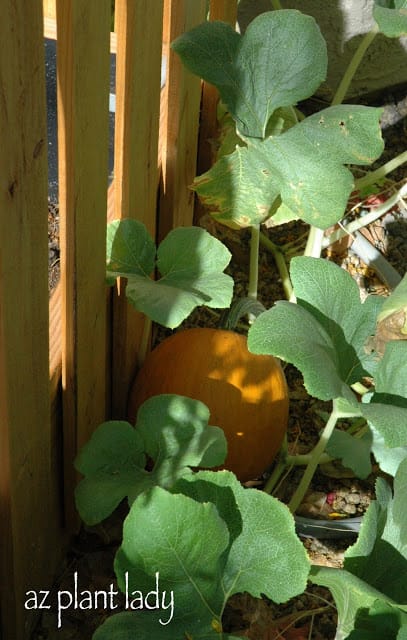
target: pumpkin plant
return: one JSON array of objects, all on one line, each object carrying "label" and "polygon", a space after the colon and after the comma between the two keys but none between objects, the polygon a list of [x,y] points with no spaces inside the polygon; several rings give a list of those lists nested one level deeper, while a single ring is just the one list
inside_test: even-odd
[{"label": "pumpkin plant", "polygon": [[[127,278],[126,295],[131,305],[143,313],[151,320],[171,329],[178,326],[198,305],[205,305],[212,308],[225,308],[230,305],[233,291],[233,279],[223,272],[232,257],[229,250],[219,241],[203,229],[196,227],[183,227],[172,230],[160,244],[158,250],[142,222],[130,219],[112,221],[107,227],[107,283],[113,286],[118,276]],[[156,268],[162,277],[155,281],[151,276]]]},{"label": "pumpkin plant", "polygon": [[[295,365],[303,374],[305,386],[310,395],[333,403],[333,409],[317,445],[308,457],[308,464],[299,486],[290,503],[293,513],[302,500],[321,456],[325,450],[334,458],[340,459],[360,477],[367,477],[371,470],[370,456],[372,452],[384,470],[394,474],[401,459],[407,457],[407,343],[405,339],[405,311],[407,303],[407,275],[389,298],[369,296],[362,304],[357,284],[345,270],[327,260],[302,256],[291,260],[291,275],[297,302],[278,301],[271,309],[259,315],[248,332],[248,347],[254,353],[271,354]],[[363,417],[369,427],[357,437],[334,429],[339,418]],[[283,462],[279,472],[283,472],[286,464],[295,464],[295,456],[291,456]],[[386,333],[397,319],[399,332]],[[293,342],[291,331],[296,336]]]},{"label": "pumpkin plant", "polygon": [[[337,266],[317,258],[302,257],[292,261],[291,272],[297,304],[281,301],[257,318],[249,331],[248,345],[253,357],[267,356],[268,367],[252,377],[249,373],[232,386],[244,399],[263,394],[258,377],[271,392],[281,419],[270,439],[280,440],[287,409],[284,380],[274,355],[294,364],[302,371],[309,394],[333,402],[333,409],[290,506],[295,511],[324,449],[354,469],[368,469],[372,450],[383,467],[394,474],[394,494],[384,481],[377,483],[377,502],[370,506],[357,544],[348,552],[344,571],[312,567],[295,531],[291,510],[265,491],[243,488],[231,471],[194,471],[198,468],[217,468],[226,462],[227,439],[245,437],[248,420],[243,425],[233,402],[234,431],[217,415],[218,427],[208,425],[212,409],[177,388],[167,387],[170,377],[198,386],[197,369],[206,370],[206,380],[222,366],[229,370],[222,378],[222,389],[231,385],[229,357],[218,360],[199,330],[177,334],[146,361],[146,371],[134,385],[133,412],[136,426],[122,420],[101,424],[77,457],[76,468],[84,476],[77,487],[76,498],[79,513],[88,525],[103,521],[125,497],[130,505],[114,567],[120,588],[128,595],[150,590],[158,573],[162,590],[174,594],[171,620],[162,605],[158,610],[125,611],[109,618],[96,632],[93,640],[141,638],[231,639],[222,627],[222,615],[229,596],[242,591],[280,603],[304,590],[308,579],[331,588],[339,610],[338,638],[378,638],[377,629],[398,640],[406,637],[405,581],[407,556],[405,548],[406,523],[401,505],[407,470],[405,464],[407,440],[406,341],[386,341],[383,326],[406,309],[405,280],[387,303],[373,297],[361,303],[355,282]],[[345,164],[367,165],[379,156],[383,147],[379,127],[380,109],[336,104],[305,120],[293,105],[313,93],[326,74],[326,47],[315,21],[295,11],[277,11],[258,16],[243,37],[221,23],[206,24],[179,38],[173,46],[190,69],[216,85],[235,125],[215,166],[193,183],[197,193],[215,210],[219,220],[232,226],[253,226],[254,248],[259,240],[259,225],[272,217],[276,223],[300,217],[312,226],[307,252],[318,253],[322,235],[318,232],[339,221],[355,181]],[[220,307],[230,304],[231,284],[223,272],[228,255],[200,230],[176,230],[156,249],[141,227],[125,221],[108,228],[108,275],[111,284],[118,275],[127,277],[130,302],[164,326],[175,327],[198,304]],[[339,416],[360,417],[366,421],[366,436],[360,448],[334,430]],[[375,2],[378,25],[393,23],[387,34],[393,36],[403,23],[403,2]],[[401,573],[394,586],[385,576],[387,561]],[[242,358],[242,340],[227,334],[226,341],[237,340],[236,357]],[[344,607],[347,583],[353,596],[351,608]],[[155,283],[149,276],[156,266],[163,277]],[[225,152],[237,135],[237,149]],[[212,245],[217,259],[208,258]],[[288,462],[283,455],[277,469]]]},{"label": "pumpkin plant", "polygon": [[[259,239],[276,254],[276,250],[259,230],[259,224],[275,225],[299,218],[311,225],[305,254],[319,258],[323,246],[335,241],[335,235],[325,240],[323,231],[339,222],[343,216],[351,192],[375,183],[407,160],[407,151],[373,172],[355,180],[347,165],[368,165],[381,155],[383,148],[379,125],[382,110],[358,105],[342,105],[342,101],[367,48],[379,31],[389,37],[397,37],[407,32],[407,26],[403,0],[388,2],[375,1],[373,13],[376,25],[362,41],[346,71],[330,107],[306,118],[295,108],[296,103],[311,96],[325,78],[327,65],[326,46],[316,22],[311,17],[294,10],[280,10],[263,13],[252,21],[242,37],[231,26],[220,22],[205,23],[180,36],[172,46],[188,69],[216,87],[228,116],[223,113],[220,144],[215,163],[209,171],[195,178],[192,187],[217,221],[235,228],[251,227],[254,239],[252,252],[257,253]],[[251,262],[250,293],[256,292],[256,254]],[[289,296],[291,292],[284,261],[278,260]],[[354,223],[349,233],[372,222],[373,215],[368,219],[361,219]],[[383,215],[385,206],[377,215]]]},{"label": "pumpkin plant", "polygon": [[[208,426],[209,409],[199,401],[173,394],[163,394],[149,399],[138,410],[136,428],[126,422],[112,421],[101,425],[77,457],[75,468],[84,475],[76,490],[77,507],[85,524],[96,524],[108,516],[124,497],[128,498],[129,512],[124,522],[123,542],[116,555],[115,568],[119,586],[132,606],[129,611],[112,616],[94,634],[94,640],[133,638],[172,638],[231,639],[235,637],[222,632],[222,614],[228,598],[235,593],[247,591],[257,598],[264,594],[276,602],[282,602],[304,591],[310,567],[305,550],[295,533],[294,521],[287,507],[274,498],[256,489],[244,489],[232,473],[227,471],[193,473],[191,466],[215,467],[223,462],[226,452],[226,440],[221,428]],[[172,616],[160,606],[135,612],[140,606],[139,594],[149,592],[155,585],[159,573],[160,589],[173,596]],[[147,455],[154,466],[149,470],[145,469]]]}]

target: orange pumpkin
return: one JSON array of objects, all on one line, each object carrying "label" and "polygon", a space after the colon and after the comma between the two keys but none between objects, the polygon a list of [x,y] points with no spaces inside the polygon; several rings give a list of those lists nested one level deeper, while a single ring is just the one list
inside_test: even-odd
[{"label": "orange pumpkin", "polygon": [[246,338],[234,332],[207,328],[193,328],[175,333],[156,347],[147,357],[133,384],[129,405],[129,418],[134,424],[138,409],[144,401],[152,396],[167,393],[179,394],[199,400],[206,404],[210,411],[210,424],[218,426],[224,430],[228,445],[228,452],[224,467],[234,472],[242,482],[259,477],[273,460],[281,445],[288,424],[288,395],[285,377],[278,360],[271,356],[255,355],[248,351]]}]

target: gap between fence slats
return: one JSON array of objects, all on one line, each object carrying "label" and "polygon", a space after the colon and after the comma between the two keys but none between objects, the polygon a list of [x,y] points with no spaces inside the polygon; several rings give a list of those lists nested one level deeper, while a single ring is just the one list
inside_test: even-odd
[{"label": "gap between fence slats", "polygon": [[76,478],[73,466],[74,457],[106,415],[106,296],[105,292],[106,198],[108,155],[108,110],[110,65],[109,48],[110,22],[110,0],[98,0],[97,4],[84,0],[57,0],[58,139],[59,159],[59,199],[61,230],[62,359],[62,382],[65,482],[65,504],[67,521],[72,524],[77,518],[74,506],[73,493]]},{"label": "gap between fence slats", "polygon": [[0,123],[2,149],[0,156],[0,233],[2,240],[0,252],[0,539],[0,587],[1,631],[4,638],[23,640],[29,638],[36,611],[24,609],[27,590],[45,588],[52,580],[61,547],[55,462],[50,417],[48,347],[47,147],[46,134],[45,73],[41,0],[3,0],[0,39],[2,46],[0,61],[1,92]]},{"label": "gap between fence slats", "polygon": [[[50,39],[56,40],[57,36],[57,32],[56,19],[51,17],[44,16],[44,37]],[[115,32],[110,32],[110,50],[111,54],[116,53],[117,45],[117,40]]]}]

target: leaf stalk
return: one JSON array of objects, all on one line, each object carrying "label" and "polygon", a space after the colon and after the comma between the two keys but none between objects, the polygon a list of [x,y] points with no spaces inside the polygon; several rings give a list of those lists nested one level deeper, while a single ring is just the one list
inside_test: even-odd
[{"label": "leaf stalk", "polygon": [[345,97],[354,76],[368,48],[373,41],[379,30],[376,24],[372,29],[364,35],[364,36],[356,50],[344,74],[335,94],[331,104],[333,105],[337,105],[342,103]]},{"label": "leaf stalk", "polygon": [[340,415],[336,405],[336,400],[334,400],[331,414],[324,428],[317,444],[312,451],[310,460],[305,470],[302,478],[288,506],[291,512],[294,513],[302,502],[311,482],[312,478],[319,463],[322,455],[331,436]]}]

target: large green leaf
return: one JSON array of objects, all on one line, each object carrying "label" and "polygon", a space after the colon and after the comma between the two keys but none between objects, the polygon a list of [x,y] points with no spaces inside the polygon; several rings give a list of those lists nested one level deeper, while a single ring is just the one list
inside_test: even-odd
[{"label": "large green leaf", "polygon": [[171,45],[189,70],[217,87],[223,101],[235,120],[239,131],[246,136],[264,138],[269,118],[277,108],[293,105],[300,100],[312,95],[325,78],[327,66],[326,44],[314,19],[292,9],[263,13],[252,21],[242,37],[231,26],[221,22],[206,22],[177,38]]},{"label": "large green leaf", "polygon": [[182,494],[174,495],[158,487],[137,497],[124,523],[122,544],[116,556],[115,569],[120,589],[125,593],[131,594],[136,591],[146,593],[155,587],[157,572],[159,576],[159,591],[169,596],[173,592],[174,606],[173,617],[165,629],[157,623],[159,617],[168,620],[168,612],[152,611],[146,623],[153,638],[204,637],[213,635],[213,623],[219,624],[224,595],[218,587],[224,564],[224,552],[229,543],[229,534],[226,524],[219,515],[214,504],[208,502],[201,504]]},{"label": "large green leaf", "polygon": [[[374,609],[380,602],[380,606],[386,605],[390,607],[394,616],[399,617],[399,607],[374,588],[348,571],[341,569],[330,568],[321,566],[312,566],[310,576],[310,582],[329,588],[334,598],[338,613],[338,623],[335,637],[342,640],[399,640],[396,635],[384,635],[377,637],[373,635],[354,635],[356,626],[361,624],[360,615],[366,616],[370,609],[370,614],[374,616]],[[405,616],[403,612],[398,628],[405,623]],[[374,627],[374,618],[370,621]],[[378,622],[376,619],[376,627]]]},{"label": "large green leaf", "polygon": [[381,307],[383,299],[378,296],[369,296],[364,303],[361,302],[359,288],[348,272],[329,261],[302,256],[291,260],[290,274],[298,304],[310,312],[328,333],[340,358],[340,371],[343,378],[349,384],[359,381],[364,375],[372,373],[371,368],[373,364],[370,354],[366,352],[366,341],[374,332],[376,324],[376,319]]},{"label": "large green leaf", "polygon": [[387,397],[389,403],[396,396],[398,396],[398,405],[407,407],[407,341],[392,341],[387,344],[383,358],[380,360],[375,377],[375,390],[377,395],[379,394],[382,401]]},{"label": "large green leaf", "polygon": [[260,315],[249,330],[248,345],[250,351],[277,356],[293,364],[302,371],[305,385],[310,394],[324,400],[328,400],[343,397],[354,407],[356,403],[349,386],[360,379],[365,372],[365,367],[371,365],[370,354],[365,353],[364,344],[373,331],[380,301],[373,298],[361,303],[357,287],[349,274],[336,265],[325,260],[298,256],[291,261],[291,274],[295,293],[298,298],[298,304],[280,301],[271,309]]},{"label": "large green leaf", "polygon": [[110,515],[123,499],[132,489],[134,485],[143,481],[145,473],[144,469],[146,461],[142,440],[139,435],[129,423],[122,421],[113,421],[103,423],[96,429],[91,438],[81,450],[75,460],[75,468],[85,476],[78,484],[75,490],[75,496],[76,506],[83,521],[89,525],[97,524]]},{"label": "large green leaf", "polygon": [[[90,526],[108,517],[123,499],[127,496],[131,502],[143,491],[155,485],[171,487],[179,477],[186,473],[191,473],[190,468],[202,465],[208,467],[221,465],[226,456],[226,440],[222,429],[208,426],[209,409],[200,402],[189,398],[167,394],[153,397],[146,401],[139,410],[136,429],[126,422],[114,421],[104,423],[98,427],[87,444],[82,448],[75,461],[76,469],[85,476],[77,485],[75,495],[77,509],[82,519]],[[155,466],[149,473],[145,468],[147,454],[153,461]]]},{"label": "large green leaf", "polygon": [[191,467],[203,466],[210,467],[218,466],[224,462],[227,451],[226,438],[223,429],[216,426],[208,426],[210,413],[208,407],[199,401],[181,396],[169,394],[164,394],[149,399],[140,407],[137,417],[136,429],[142,439],[146,454],[154,461],[154,467],[150,475],[153,482],[165,488],[170,488]]},{"label": "large green leaf", "polygon": [[[324,400],[343,398],[348,402],[353,415],[363,415],[382,437],[387,447],[401,448],[407,445],[407,341],[393,341],[388,344],[383,358],[378,361],[367,347],[369,337],[373,333],[382,299],[373,296],[361,303],[358,290],[349,274],[336,265],[325,260],[299,256],[291,261],[291,275],[298,304],[280,301],[271,309],[260,315],[249,330],[248,349],[255,353],[273,355],[293,364],[300,369],[304,377],[304,383],[310,394]],[[375,393],[364,396],[363,402],[357,402],[349,387],[367,374],[375,378]]]},{"label": "large green leaf", "polygon": [[372,452],[381,470],[386,473],[394,477],[401,462],[407,458],[407,441],[405,446],[395,447],[389,447],[386,443],[384,438],[374,426],[370,423],[370,429],[373,435],[372,448]]},{"label": "large green leaf", "polygon": [[373,9],[373,16],[381,32],[388,37],[393,38],[402,36],[407,34],[407,0],[375,0],[375,5]]},{"label": "large green leaf", "polygon": [[[294,520],[287,507],[274,498],[262,492],[244,489],[231,472],[200,472],[179,480],[173,494],[157,487],[140,495],[134,503],[124,524],[123,543],[116,556],[115,569],[119,586],[124,593],[139,591],[147,593],[159,578],[159,592],[168,594],[173,593],[174,610],[170,626],[171,632],[158,628],[157,620],[164,612],[152,611],[143,621],[153,637],[166,639],[176,637],[221,638],[221,618],[227,599],[234,593],[246,591],[258,597],[264,594],[278,602],[286,600],[304,590],[309,570],[309,561],[304,548],[295,533]],[[117,621],[124,628],[131,629],[130,616]]]},{"label": "large green leaf", "polygon": [[107,278],[110,285],[119,275],[128,278],[126,294],[132,305],[156,322],[170,328],[175,328],[187,317],[196,306],[204,304],[213,308],[223,308],[230,306],[233,290],[233,279],[222,272],[230,261],[231,254],[223,244],[204,230],[197,227],[178,228],[171,231],[161,243],[157,252],[157,267],[161,274],[161,279],[154,281],[149,277],[155,266],[155,247],[144,225],[136,220],[127,219],[120,221],[114,221],[108,225],[107,238]]},{"label": "large green leaf", "polygon": [[298,305],[283,301],[278,301],[273,308],[261,314],[250,328],[248,336],[248,347],[251,353],[273,355],[295,365],[303,374],[305,387],[311,395],[324,400],[347,396],[350,390],[340,376],[339,356],[331,339],[325,330],[307,310]]},{"label": "large green leaf", "polygon": [[368,477],[372,470],[371,459],[372,434],[368,432],[361,437],[356,437],[351,435],[345,431],[335,429],[332,434],[326,447],[326,453],[333,458],[342,460],[343,466],[351,469],[357,477],[363,479]]},{"label": "large green leaf", "polygon": [[237,147],[233,153],[223,157],[207,172],[195,179],[193,186],[202,201],[210,207],[215,218],[226,224],[242,227],[263,222],[271,215],[274,202],[278,196],[292,214],[319,228],[326,228],[337,222],[343,215],[349,195],[353,187],[353,176],[344,164],[369,164],[382,153],[383,147],[379,124],[381,109],[349,105],[340,105],[328,108],[307,118],[280,135],[268,137],[264,140],[246,139],[248,147]]},{"label": "large green leaf", "polygon": [[360,578],[399,604],[407,604],[407,513],[405,507],[405,499],[407,488],[407,458],[400,465],[394,480],[394,497],[384,480],[378,479],[376,485],[377,500],[372,503],[365,515],[357,542],[347,550],[345,557],[344,568]]},{"label": "large green leaf", "polygon": [[260,491],[244,489],[231,472],[216,472],[203,472],[180,479],[175,488],[201,502],[208,500],[216,504],[219,513],[229,527],[230,545],[222,579],[222,591],[227,598],[236,593],[247,591],[257,598],[264,594],[277,603],[284,602],[305,589],[309,566],[309,561],[302,545],[295,533],[294,521],[287,507],[276,499]]},{"label": "large green leaf", "polygon": [[370,402],[361,404],[361,412],[373,427],[379,431],[387,447],[405,447],[407,443],[407,342],[397,340],[388,343],[383,357],[379,362],[375,376],[375,393],[368,398]]},{"label": "large green leaf", "polygon": [[[101,627],[99,627],[92,637],[92,640],[174,640],[174,628],[171,623],[164,625],[160,624],[157,615],[148,610],[132,612],[123,612],[112,616],[105,621]],[[194,635],[192,640],[241,640],[241,638],[227,634],[220,633],[217,629],[217,624],[209,630],[198,630]],[[187,640],[189,636],[179,635],[180,640]]]},{"label": "large green leaf", "polygon": [[399,608],[381,600],[376,600],[370,607],[361,610],[356,617],[355,622],[355,628],[349,635],[346,640],[407,640],[407,614]]}]

